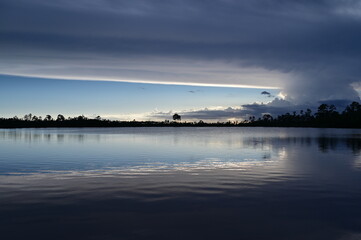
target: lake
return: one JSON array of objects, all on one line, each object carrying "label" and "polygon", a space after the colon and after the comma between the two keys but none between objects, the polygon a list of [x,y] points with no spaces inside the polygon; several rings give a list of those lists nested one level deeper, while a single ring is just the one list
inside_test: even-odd
[{"label": "lake", "polygon": [[355,129],[269,128],[146,128],[0,129],[0,229],[1,239],[220,239],[288,239],[307,239],[348,240],[361,239],[361,130]]}]

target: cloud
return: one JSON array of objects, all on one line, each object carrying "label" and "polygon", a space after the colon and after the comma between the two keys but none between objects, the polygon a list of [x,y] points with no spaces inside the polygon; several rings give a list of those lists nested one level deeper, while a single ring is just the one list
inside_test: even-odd
[{"label": "cloud", "polygon": [[62,1],[36,0],[2,0],[0,11],[0,73],[4,74],[81,79],[174,83],[193,85],[209,84],[213,85],[236,86],[281,87],[287,100],[297,104],[308,104],[312,102],[340,99],[359,100],[359,95],[353,86],[360,84],[361,72],[359,61],[361,54],[361,31],[361,6],[359,1],[341,0],[288,1],[278,0],[247,0],[243,1],[225,0],[202,1],[198,0],[168,1],[155,0],[123,1],[99,0]]},{"label": "cloud", "polygon": [[235,107],[223,107],[207,108],[195,110],[171,111],[161,112],[163,111],[155,111],[147,115],[148,118],[153,118],[159,120],[171,119],[173,114],[176,112],[181,115],[182,119],[188,121],[195,121],[204,120],[210,122],[215,122],[219,121],[224,122],[230,120],[236,121],[248,120],[250,116],[254,116],[257,118],[261,117],[265,114],[270,114],[275,117],[287,113],[293,114],[293,112],[300,113],[300,111],[310,109],[314,113],[316,112],[319,105],[324,103],[331,105],[331,104],[335,105],[337,111],[342,112],[352,101],[343,99],[324,101],[320,101],[314,104],[294,104],[290,101],[278,98],[276,98],[267,103],[260,103],[246,104]]},{"label": "cloud", "polygon": [[202,91],[198,89],[196,90],[189,90],[188,92],[193,94],[201,92]]},{"label": "cloud", "polygon": [[266,91],[262,91],[261,94],[262,95],[264,95],[268,97],[274,97],[270,92]]},{"label": "cloud", "polygon": [[156,111],[148,115],[147,117],[153,118],[158,120],[171,119],[172,115],[176,112],[181,115],[183,120],[192,121],[205,120],[211,122],[221,121],[236,120],[240,121],[248,119],[251,116],[261,117],[264,114],[268,113],[273,116],[277,116],[288,112],[292,113],[294,111],[306,110],[308,107],[314,110],[317,108],[316,105],[312,106],[306,105],[295,105],[288,101],[283,99],[275,98],[274,100],[268,103],[259,103],[247,104],[236,107],[223,107],[207,108],[195,110],[171,111],[161,112],[163,111]]}]

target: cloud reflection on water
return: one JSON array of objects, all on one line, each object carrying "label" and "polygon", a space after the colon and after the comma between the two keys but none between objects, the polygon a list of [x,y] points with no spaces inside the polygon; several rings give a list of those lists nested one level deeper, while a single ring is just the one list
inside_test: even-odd
[{"label": "cloud reflection on water", "polygon": [[71,233],[74,239],[94,238],[99,239],[219,239],[225,236],[229,239],[307,239],[348,240],[358,236],[361,211],[359,207],[361,192],[358,184],[361,180],[360,167],[360,130],[316,129],[239,128],[225,129],[201,128],[163,129],[78,129],[0,130],[0,161],[2,168],[0,175],[0,224],[6,230],[2,233],[18,240],[25,237],[38,239],[40,234],[52,235],[56,239],[63,239]]}]

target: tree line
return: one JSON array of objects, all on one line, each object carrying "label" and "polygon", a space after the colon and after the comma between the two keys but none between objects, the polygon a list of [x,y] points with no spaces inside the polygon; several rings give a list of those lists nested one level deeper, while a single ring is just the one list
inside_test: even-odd
[{"label": "tree line", "polygon": [[43,117],[34,115],[30,113],[21,118],[16,117],[10,118],[0,118],[0,128],[26,128],[49,127],[165,127],[169,126],[182,127],[189,127],[194,126],[205,127],[209,126],[214,127],[227,127],[244,126],[255,127],[259,126],[268,127],[331,127],[354,128],[361,128],[361,104],[357,102],[351,102],[341,113],[337,111],[335,105],[322,104],[318,107],[317,111],[313,114],[311,109],[301,110],[298,114],[296,111],[284,114],[274,117],[270,114],[266,113],[257,120],[255,116],[251,116],[247,119],[241,122],[233,121],[211,123],[207,123],[202,120],[194,122],[181,121],[181,116],[177,113],[173,115],[173,121],[166,120],[164,121],[115,121],[104,119],[99,116],[92,118],[88,118],[83,115],[66,118],[63,114],[58,114],[54,119],[50,114]]},{"label": "tree line", "polygon": [[318,107],[317,112],[313,114],[311,109],[302,110],[298,113],[296,112],[283,114],[276,117],[275,118],[269,114],[265,114],[260,118],[256,120],[254,116],[252,116],[247,120],[242,123],[252,126],[296,127],[331,127],[354,128],[361,128],[361,104],[357,102],[353,102],[347,106],[341,113],[337,111],[336,107],[334,105],[322,104]]}]

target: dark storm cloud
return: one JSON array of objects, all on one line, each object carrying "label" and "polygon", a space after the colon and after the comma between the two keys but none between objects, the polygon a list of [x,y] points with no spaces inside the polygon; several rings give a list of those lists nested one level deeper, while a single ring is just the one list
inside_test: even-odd
[{"label": "dark storm cloud", "polygon": [[[288,113],[293,114],[295,111],[298,115],[302,109],[304,111],[310,109],[312,113],[316,113],[319,105],[324,104],[333,105],[336,107],[336,111],[341,112],[345,109],[347,105],[351,104],[351,100],[340,99],[321,101],[311,104],[294,104],[286,100],[276,98],[268,103],[259,103],[245,104],[238,107],[230,107],[222,109],[209,109],[207,108],[198,110],[184,111],[178,111],[178,114],[180,114],[184,120],[199,121],[197,120],[217,121],[240,120],[248,120],[250,116],[254,116],[257,118],[261,117],[265,114],[270,114],[274,117],[284,114]],[[172,119],[174,113],[172,110],[167,112],[155,112],[149,115],[149,117],[156,118],[160,120],[168,119]]]},{"label": "dark storm cloud", "polygon": [[[261,103],[246,104],[239,107],[230,107],[222,109],[209,109],[207,108],[198,110],[184,111],[178,111],[178,112],[184,120],[199,121],[197,120],[217,121],[240,120],[247,120],[250,116],[254,116],[257,118],[261,117],[265,114],[270,114],[275,117],[284,114],[288,112],[292,114],[295,110],[298,114],[302,110],[310,109],[315,112],[318,109],[314,106],[308,105],[296,105],[286,100],[276,98],[270,102],[265,104]],[[149,117],[156,118],[161,120],[166,119],[171,119],[174,112],[170,111],[168,112],[155,112],[149,115]],[[332,101],[334,102],[327,102],[327,104],[342,103],[342,106],[349,104],[351,102]]]},{"label": "dark storm cloud", "polygon": [[[360,82],[361,72],[360,60],[361,54],[361,5],[359,1],[343,0],[303,1],[289,0],[250,0],[246,1],[220,0],[199,1],[195,0],[112,1],[100,0],[75,1],[35,0],[2,0],[0,9],[0,49],[2,53],[0,71],[9,74],[38,74],[45,71],[49,74],[63,76],[69,67],[73,75],[88,77],[93,74],[105,78],[109,75],[132,78],[153,79],[161,79],[171,81],[192,81],[204,83],[251,84],[283,87],[289,101],[302,103],[340,99],[358,99],[358,93],[349,85]],[[250,67],[279,72],[288,74],[288,78],[280,81],[265,79],[240,79],[238,69]],[[194,70],[194,64],[202,62],[202,69]],[[133,62],[124,67],[124,62]],[[92,71],[92,66],[97,66],[96,71]],[[223,64],[232,67],[228,70]],[[216,70],[214,65],[221,65]]]},{"label": "dark storm cloud", "polygon": [[[177,113],[181,115],[182,119],[188,121],[193,121],[204,120],[213,122],[218,121],[239,120],[237,121],[248,120],[250,116],[255,116],[256,118],[260,118],[265,114],[269,114],[275,117],[288,113],[293,114],[295,111],[298,115],[302,109],[303,111],[310,109],[312,113],[316,113],[319,105],[324,104],[333,105],[336,107],[336,111],[341,112],[345,109],[347,105],[351,104],[351,101],[343,99],[335,100],[320,101],[316,103],[310,104],[294,104],[289,101],[277,98],[276,98],[268,103],[261,103],[245,104],[238,107],[231,107],[219,109],[205,108],[206,109],[183,111],[177,111]],[[167,112],[154,112],[146,117],[158,118],[158,120],[171,119],[175,111],[169,111]]]}]

